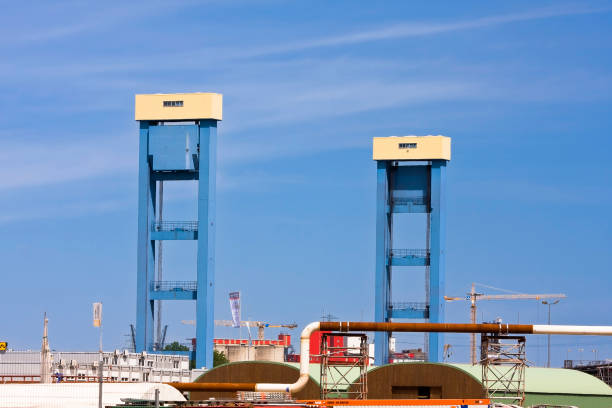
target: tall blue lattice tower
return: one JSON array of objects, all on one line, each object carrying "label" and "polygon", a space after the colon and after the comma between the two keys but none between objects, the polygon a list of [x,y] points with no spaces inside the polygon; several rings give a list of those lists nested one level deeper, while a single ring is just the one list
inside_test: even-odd
[{"label": "tall blue lattice tower", "polygon": [[[222,118],[222,95],[213,93],[193,93],[189,94],[159,94],[135,95],[135,118],[140,124],[139,153],[137,280],[137,318],[135,338],[136,351],[154,351],[154,320],[156,301],[183,300],[196,300],[196,367],[213,368],[215,240],[215,207],[217,124]],[[156,242],[165,240],[197,240],[197,268],[195,281],[156,280]],[[192,179],[198,182],[197,220],[163,221],[157,218],[157,183]]]},{"label": "tall blue lattice tower", "polygon": [[[373,159],[377,161],[376,249],[375,286],[375,322],[388,322],[392,319],[415,319],[438,323],[444,321],[445,253],[445,189],[446,166],[450,158],[450,138],[441,136],[374,137],[373,144]],[[422,249],[394,248],[394,221],[396,216],[403,213],[417,213],[426,214],[427,221]],[[392,292],[401,295],[407,288],[393,287],[392,272],[397,269],[407,269],[399,273],[411,273],[409,267],[420,267],[425,269],[425,299],[393,301]],[[389,343],[390,333],[377,332],[375,336],[375,361],[378,366],[389,362]],[[443,339],[442,334],[430,333],[427,346],[429,361],[438,362],[442,356]]]}]

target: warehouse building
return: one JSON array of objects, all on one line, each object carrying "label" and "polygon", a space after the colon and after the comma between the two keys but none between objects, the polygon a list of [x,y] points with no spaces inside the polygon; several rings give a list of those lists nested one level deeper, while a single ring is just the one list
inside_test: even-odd
[{"label": "warehouse building", "polygon": [[[140,353],[133,353],[126,351],[103,352],[103,377],[106,382],[181,382],[190,380],[189,357],[183,355],[153,354],[144,352]],[[97,381],[99,366],[99,352],[52,352],[51,357],[51,376],[52,382],[90,382]],[[41,351],[12,351],[0,353],[0,383],[29,383],[41,381]]]}]

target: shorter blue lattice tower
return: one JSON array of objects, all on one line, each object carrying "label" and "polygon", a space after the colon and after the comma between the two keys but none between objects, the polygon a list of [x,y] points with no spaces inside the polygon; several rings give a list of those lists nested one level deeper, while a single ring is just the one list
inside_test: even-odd
[{"label": "shorter blue lattice tower", "polygon": [[[135,340],[136,352],[153,351],[155,302],[162,300],[196,300],[196,367],[213,368],[215,237],[215,209],[217,122],[222,119],[222,95],[213,93],[193,93],[189,94],[162,94],[136,95],[135,108],[135,119],[140,123],[138,201],[137,318]],[[197,281],[155,281],[156,242],[164,240],[197,240]],[[164,221],[156,219],[157,181],[173,181],[192,180],[198,182],[198,220]]]},{"label": "shorter blue lattice tower", "polygon": [[[375,272],[375,322],[388,322],[392,319],[417,319],[437,323],[444,322],[445,242],[445,183],[446,165],[450,158],[450,138],[442,136],[375,137],[373,143],[373,159],[377,161],[376,263]],[[402,213],[422,213],[427,215],[427,224],[424,249],[393,248],[394,215]],[[426,291],[424,300],[408,301],[404,298],[399,302],[392,302],[392,269],[398,267],[416,267],[425,267]],[[389,343],[390,333],[376,332],[375,337],[375,364],[380,365],[389,363]],[[438,362],[442,355],[443,339],[441,334],[431,333],[428,338],[428,351],[429,361]]]}]

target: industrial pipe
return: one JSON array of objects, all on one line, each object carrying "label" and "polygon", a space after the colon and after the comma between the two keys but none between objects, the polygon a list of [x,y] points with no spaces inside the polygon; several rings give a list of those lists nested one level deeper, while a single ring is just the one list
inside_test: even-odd
[{"label": "industrial pipe", "polygon": [[192,391],[227,391],[231,392],[236,391],[255,391],[255,383],[192,383],[172,382],[167,384],[172,386],[181,392]]},{"label": "industrial pipe", "polygon": [[602,335],[607,336],[612,335],[612,326],[580,326],[558,325],[537,325],[490,323],[480,324],[436,323],[351,322],[312,322],[305,327],[301,334],[300,355],[300,374],[298,379],[294,384],[250,383],[168,383],[181,391],[247,391],[270,392],[284,392],[295,393],[301,391],[307,383],[309,378],[310,352],[310,335],[317,331],[361,332],[367,331],[406,332],[442,332],[465,333],[494,333],[502,335],[511,334],[555,334],[578,335]]}]

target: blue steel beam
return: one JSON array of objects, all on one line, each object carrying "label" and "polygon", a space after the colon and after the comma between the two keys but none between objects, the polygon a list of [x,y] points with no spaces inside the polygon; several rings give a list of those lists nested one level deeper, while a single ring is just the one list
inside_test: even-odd
[{"label": "blue steel beam", "polygon": [[426,319],[430,316],[426,309],[391,309],[389,313],[391,318],[412,319]]},{"label": "blue steel beam", "polygon": [[209,369],[213,368],[214,309],[215,239],[216,185],[217,120],[200,120],[199,125],[199,146],[200,156],[199,165],[198,218],[199,223],[198,229],[201,233],[198,237],[197,273],[196,328],[196,368],[205,367]]},{"label": "blue steel beam", "polygon": [[[446,232],[445,228],[446,222],[445,194],[446,188],[446,161],[442,160],[433,160],[431,167],[431,194],[430,253],[430,311],[429,321],[433,323],[440,323],[444,322],[445,309],[444,305],[445,281],[445,244]],[[442,356],[443,340],[443,333],[429,333],[429,360],[433,362],[439,362]]]},{"label": "blue steel beam", "polygon": [[390,212],[395,213],[427,213],[428,211],[427,205],[421,204],[415,204],[408,202],[404,203],[392,203]]},{"label": "blue steel beam", "polygon": [[198,240],[198,231],[189,231],[175,230],[173,231],[151,231],[151,239],[154,240]]},{"label": "blue steel beam", "polygon": [[149,286],[154,277],[154,265],[153,261],[155,246],[149,235],[151,222],[155,219],[155,181],[150,179],[150,164],[148,148],[149,128],[149,122],[143,120],[140,124],[139,139],[139,170],[138,193],[138,232],[137,255],[137,302],[136,309],[137,313],[136,332],[136,352],[145,351],[153,341],[153,303],[149,297]]},{"label": "blue steel beam", "polygon": [[193,170],[179,170],[175,171],[156,171],[152,173],[153,179],[157,181],[197,181],[199,173]]},{"label": "blue steel beam", "polygon": [[186,291],[164,290],[159,290],[157,291],[150,291],[150,296],[149,294],[151,300],[197,300],[197,291]]},{"label": "blue steel beam", "polygon": [[[391,297],[391,268],[389,260],[389,256],[391,244],[391,215],[388,210],[389,206],[389,163],[385,161],[377,161],[377,187],[376,210],[376,242],[375,275],[375,322],[385,322],[389,321],[389,311],[388,307]],[[388,363],[389,359],[389,333],[385,332],[375,332],[375,365],[382,365]]]}]

